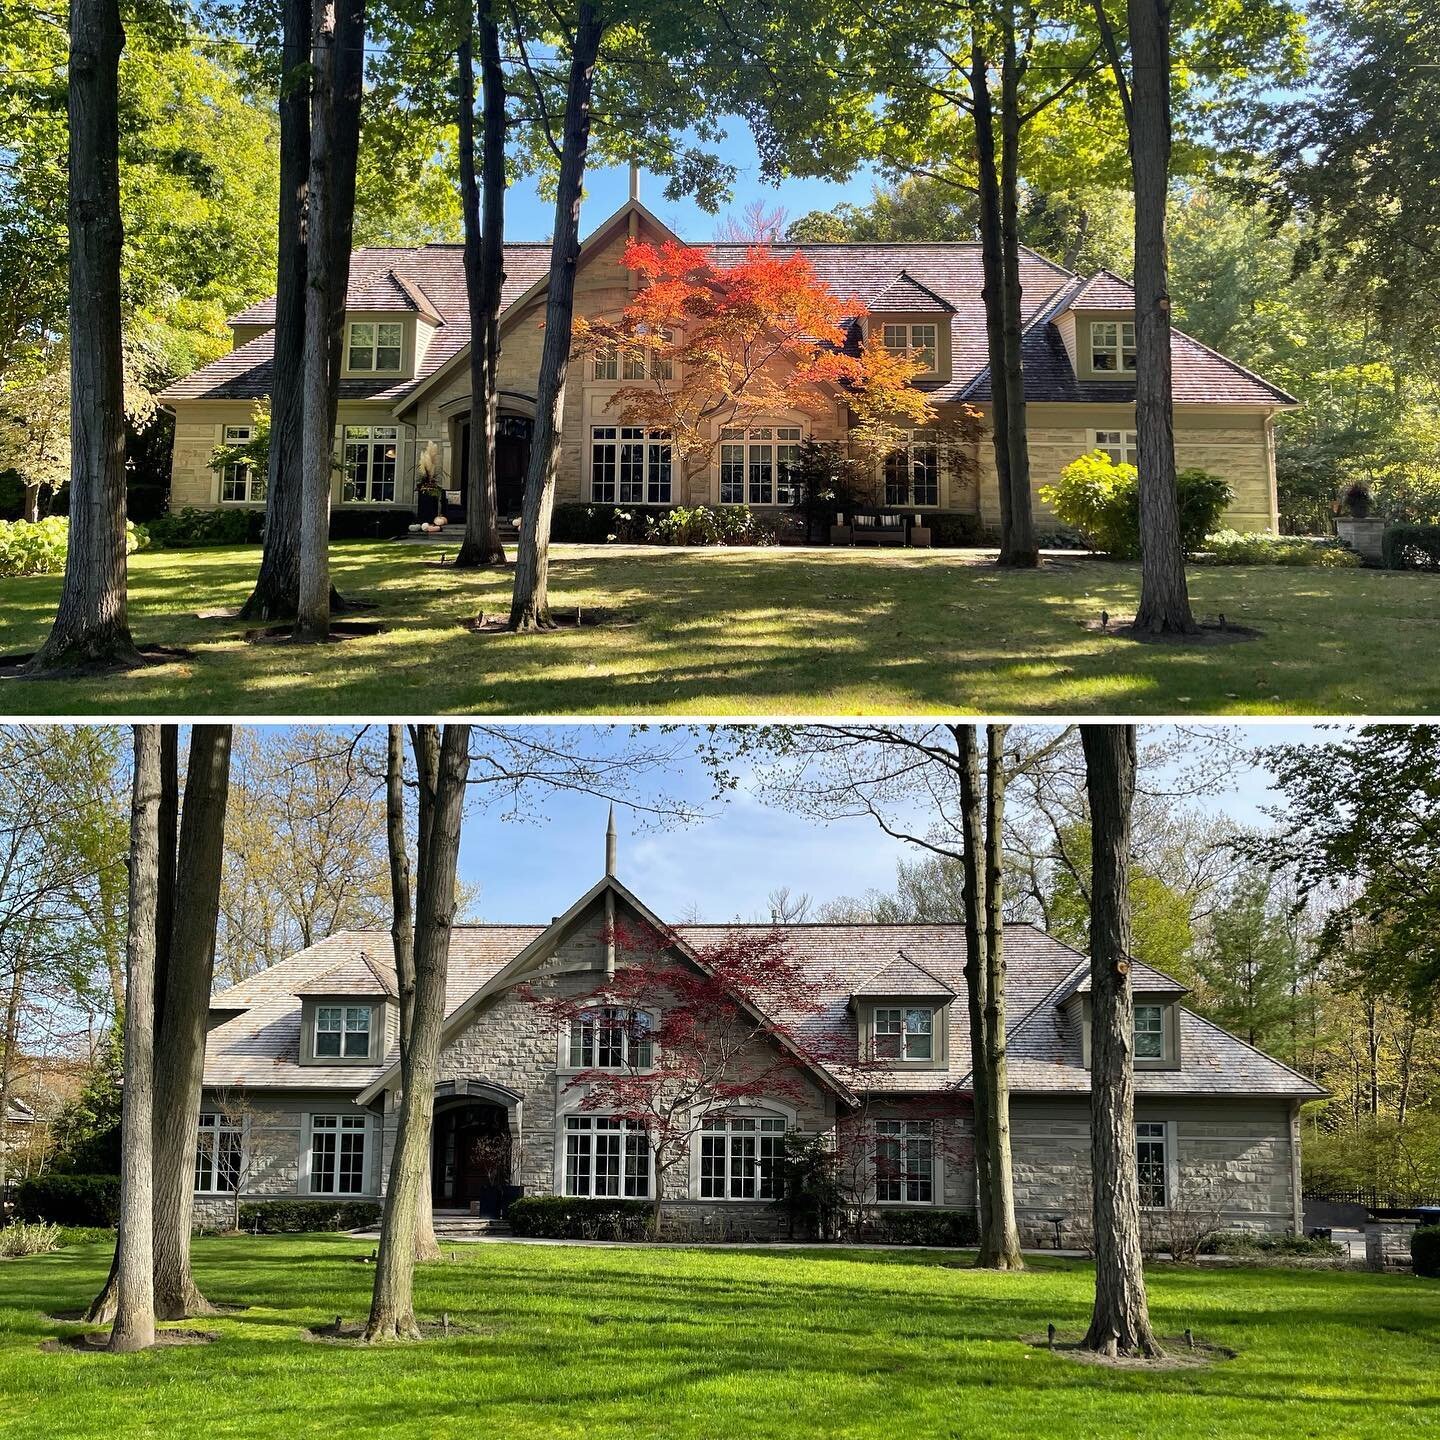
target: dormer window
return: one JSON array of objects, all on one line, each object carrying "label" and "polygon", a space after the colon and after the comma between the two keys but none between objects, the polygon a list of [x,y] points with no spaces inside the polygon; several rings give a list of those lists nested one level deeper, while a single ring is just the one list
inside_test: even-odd
[{"label": "dormer window", "polygon": [[348,369],[352,372],[396,373],[401,369],[403,345],[403,324],[399,322],[386,322],[356,321],[349,324]]},{"label": "dormer window", "polygon": [[930,1008],[910,1007],[877,1007],[874,1013],[874,1052],[876,1058],[906,1061],[930,1061],[933,1057],[934,1010]]},{"label": "dormer window", "polygon": [[603,1007],[571,1020],[568,1042],[569,1064],[572,1069],[617,1070],[650,1068],[652,1061],[651,1019],[645,1012],[629,1011],[614,1007]]},{"label": "dormer window", "polygon": [[369,1058],[372,1007],[365,1005],[317,1005],[315,1012],[314,1053],[317,1057]]},{"label": "dormer window", "polygon": [[882,342],[886,350],[901,353],[913,353],[928,373],[936,373],[938,366],[938,327],[932,322],[909,323],[905,322],[886,322],[882,328]]},{"label": "dormer window", "polygon": [[1128,321],[1091,321],[1090,326],[1091,348],[1091,369],[1096,372],[1133,372],[1137,369],[1135,323]]},{"label": "dormer window", "polygon": [[1163,1059],[1165,1047],[1164,1026],[1164,1006],[1138,1003],[1134,1008],[1134,1054],[1136,1059]]}]

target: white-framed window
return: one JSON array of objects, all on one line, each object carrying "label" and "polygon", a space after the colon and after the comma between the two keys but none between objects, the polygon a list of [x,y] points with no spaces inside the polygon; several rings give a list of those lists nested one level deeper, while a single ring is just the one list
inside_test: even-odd
[{"label": "white-framed window", "polygon": [[622,426],[597,426],[592,429],[591,481],[592,499],[598,503],[643,504],[670,504],[672,492],[672,441],[669,432]]},{"label": "white-framed window", "polygon": [[1142,1208],[1163,1209],[1168,1203],[1167,1126],[1163,1123],[1147,1123],[1136,1123],[1136,1154],[1140,1204]]},{"label": "white-framed window", "polygon": [[882,328],[882,342],[886,350],[894,352],[918,352],[917,357],[925,367],[926,372],[934,373],[938,369],[937,326],[934,322],[885,322]]},{"label": "white-framed window", "polygon": [[934,1185],[933,1124],[929,1121],[901,1120],[878,1120],[873,1123],[875,1198],[880,1203],[934,1203]]},{"label": "white-framed window", "polygon": [[746,428],[724,428],[721,432],[720,461],[720,499],[722,504],[793,505],[801,500],[801,487],[794,476],[803,438],[802,426],[777,425]]},{"label": "white-framed window", "polygon": [[934,1059],[934,1009],[927,1007],[877,1007],[874,1012],[874,1058],[906,1061],[929,1060]]},{"label": "white-framed window", "polygon": [[1137,461],[1138,445],[1136,432],[1132,430],[1094,430],[1090,432],[1092,450],[1100,450],[1107,454],[1113,463],[1135,465]]},{"label": "white-framed window", "polygon": [[935,431],[921,429],[910,432],[904,444],[885,457],[884,467],[885,501],[887,506],[933,507],[939,505],[940,449]]},{"label": "white-framed window", "polygon": [[1136,354],[1135,325],[1129,321],[1091,321],[1090,328],[1091,369],[1097,372],[1133,372],[1137,369]]},{"label": "white-framed window", "polygon": [[348,328],[348,369],[352,372],[392,373],[401,370],[403,343],[403,324],[398,322],[353,321]]},{"label": "white-framed window", "polygon": [[[647,380],[667,381],[673,378],[673,362],[668,356],[662,356],[645,346],[632,346],[621,348],[612,342],[595,351],[592,362],[592,376],[595,381],[636,383]],[[656,332],[665,343],[669,344],[673,337],[669,329]]]},{"label": "white-framed window", "polygon": [[364,1115],[312,1115],[309,1192],[317,1194],[352,1195],[364,1193],[365,1187],[368,1123]]},{"label": "white-framed window", "polygon": [[[266,476],[256,473],[253,466],[245,461],[232,461],[222,468],[220,478],[220,502],[225,503],[261,503],[265,500]],[[253,427],[249,425],[224,425],[223,430],[223,443],[227,446],[247,444],[253,437]]]},{"label": "white-framed window", "polygon": [[1138,1004],[1134,1008],[1134,1054],[1136,1059],[1164,1059],[1164,1014],[1162,1005]]},{"label": "white-framed window", "polygon": [[593,357],[592,368],[593,378],[598,381],[616,381],[619,377],[619,351],[613,343],[596,350]]},{"label": "white-framed window", "polygon": [[218,1194],[232,1194],[236,1191],[243,1166],[243,1127],[240,1120],[218,1112],[201,1112],[199,1119],[195,1165],[194,1189],[197,1193]]},{"label": "white-framed window", "polygon": [[627,1010],[616,1007],[602,1007],[571,1019],[568,1037],[568,1062],[571,1069],[600,1069],[604,1070],[647,1069],[652,1065],[653,1043],[650,1035],[651,1019],[645,1012]]},{"label": "white-framed window", "polygon": [[571,1115],[566,1117],[565,1136],[565,1192],[567,1196],[645,1198],[650,1195],[651,1175],[651,1156],[647,1130],[643,1123],[618,1117],[593,1115]]},{"label": "white-framed window", "polygon": [[372,1007],[366,1005],[317,1005],[315,1012],[314,1041],[314,1054],[318,1057],[364,1058],[369,1057]]},{"label": "white-framed window", "polygon": [[775,1199],[779,1192],[786,1120],[778,1116],[720,1115],[708,1117],[700,1134],[699,1181],[701,1199]]},{"label": "white-framed window", "polygon": [[392,425],[346,425],[344,429],[344,479],[343,497],[346,502],[391,504],[395,502],[397,465],[399,445],[399,427]]}]

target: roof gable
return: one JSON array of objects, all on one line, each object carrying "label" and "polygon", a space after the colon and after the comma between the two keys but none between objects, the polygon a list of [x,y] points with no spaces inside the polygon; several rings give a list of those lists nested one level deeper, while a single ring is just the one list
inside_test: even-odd
[{"label": "roof gable", "polygon": [[946,983],[915,962],[903,950],[853,990],[853,995],[892,998],[912,997],[923,998],[954,999],[957,992]]},{"label": "roof gable", "polygon": [[868,308],[871,313],[923,313],[928,312],[955,313],[955,306],[902,269],[893,280],[869,301]]},{"label": "roof gable", "polygon": [[356,956],[347,959],[320,975],[297,986],[294,993],[299,996],[381,996],[398,999],[399,992],[396,972],[390,966],[377,963],[362,949]]}]

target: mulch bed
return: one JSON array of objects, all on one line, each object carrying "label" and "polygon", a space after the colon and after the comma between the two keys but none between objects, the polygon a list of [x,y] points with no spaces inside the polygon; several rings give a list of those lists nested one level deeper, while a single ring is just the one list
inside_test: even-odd
[{"label": "mulch bed", "polygon": [[[320,1343],[345,1344],[359,1343],[365,1327],[363,1322],[342,1322],[337,1326],[334,1322],[302,1331],[305,1340]],[[495,1327],[450,1321],[447,1327],[442,1321],[423,1320],[418,1323],[423,1339],[442,1339],[495,1334]]]},{"label": "mulch bed", "polygon": [[[331,620],[326,643],[335,644],[348,639],[370,637],[384,632],[389,628],[381,621]],[[246,631],[242,637],[247,643],[275,645],[295,644],[292,625],[288,623]]]},{"label": "mulch bed", "polygon": [[[189,649],[157,644],[136,646],[144,661],[156,664],[162,664],[195,659],[195,652]],[[67,680],[88,678],[99,674],[118,675],[137,672],[144,667],[116,665],[106,667],[88,668],[76,667],[59,670],[47,675],[43,679]],[[19,672],[33,659],[36,651],[23,654],[0,656],[0,679],[33,677],[21,677]]]},{"label": "mulch bed", "polygon": [[1237,1352],[1230,1348],[1198,1340],[1190,1341],[1184,1335],[1156,1337],[1165,1352],[1163,1356],[1154,1358],[1122,1355],[1108,1356],[1081,1348],[1082,1335],[1066,1338],[1057,1332],[1053,1346],[1046,1335],[1022,1336],[1022,1340],[1036,1349],[1046,1350],[1077,1363],[1120,1370],[1153,1372],[1200,1369],[1237,1357]]},{"label": "mulch bed", "polygon": [[[578,608],[572,609],[551,609],[551,631],[527,632],[541,634],[561,631],[602,627],[615,628],[631,627],[639,623],[638,616],[630,612],[599,607],[584,609]],[[508,614],[488,614],[483,611],[479,617],[461,621],[462,628],[476,634],[491,634],[510,633]]]},{"label": "mulch bed", "polygon": [[[95,1355],[108,1354],[109,1330],[104,1330],[51,1339],[41,1342],[39,1349],[46,1353],[70,1352]],[[216,1333],[190,1329],[156,1330],[154,1348],[205,1345],[219,1338]]]},{"label": "mulch bed", "polygon": [[1093,633],[1102,633],[1144,644],[1202,647],[1233,644],[1261,638],[1265,632],[1229,621],[1222,616],[1214,620],[1198,620],[1196,631],[1188,634],[1171,633],[1159,635],[1134,630],[1133,616],[1111,616],[1106,619],[1097,618],[1083,622],[1083,628]]}]

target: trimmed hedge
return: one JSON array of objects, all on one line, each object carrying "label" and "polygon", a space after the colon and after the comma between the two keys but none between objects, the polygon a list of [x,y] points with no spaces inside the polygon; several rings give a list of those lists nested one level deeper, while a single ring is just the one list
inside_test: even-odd
[{"label": "trimmed hedge", "polygon": [[203,510],[187,507],[176,512],[159,515],[147,526],[151,545],[157,548],[195,548],[246,543],[258,538],[259,528],[263,523],[263,513],[239,510]]},{"label": "trimmed hedge", "polygon": [[975,515],[940,512],[921,515],[925,524],[931,531],[932,545],[936,548],[966,548],[978,545],[982,537],[979,517]]},{"label": "trimmed hedge", "polygon": [[507,1208],[505,1217],[516,1236],[559,1239],[610,1240],[634,1240],[646,1238],[650,1232],[651,1203],[643,1200],[595,1199],[554,1196],[517,1197]]},{"label": "trimmed hedge", "polygon": [[1216,565],[1268,565],[1334,568],[1354,568],[1360,565],[1359,555],[1331,539],[1315,540],[1299,537],[1277,537],[1262,533],[1225,530],[1206,537],[1203,550],[1194,557],[1197,562]]},{"label": "trimmed hedge", "polygon": [[63,1226],[113,1226],[118,1223],[120,1190],[119,1175],[52,1174],[22,1180],[15,1188],[15,1208],[20,1219],[32,1222],[46,1221]]},{"label": "trimmed hedge", "polygon": [[574,503],[556,504],[553,511],[550,537],[553,542],[580,543],[605,543],[609,536],[616,533],[616,507],[612,505],[589,505]]},{"label": "trimmed hedge", "polygon": [[303,1201],[275,1201],[259,1203],[242,1203],[239,1210],[239,1223],[242,1231],[265,1234],[283,1234],[353,1230],[379,1222],[383,1207],[376,1202],[307,1200]]},{"label": "trimmed hedge", "polygon": [[1204,1254],[1238,1257],[1269,1255],[1323,1258],[1340,1258],[1346,1255],[1345,1248],[1333,1241],[1293,1234],[1255,1233],[1243,1232],[1216,1232],[1203,1241],[1198,1249]]},{"label": "trimmed hedge", "polygon": [[1382,536],[1382,564],[1390,569],[1440,570],[1440,525],[1399,524],[1387,527]]},{"label": "trimmed hedge", "polygon": [[979,1242],[978,1221],[972,1212],[959,1210],[880,1209],[864,1215],[857,1226],[856,1239],[874,1243],[947,1247],[969,1247]]},{"label": "trimmed hedge", "polygon": [[1414,1231],[1411,1238],[1412,1267],[1415,1275],[1427,1278],[1440,1278],[1440,1226],[1421,1226]]}]

